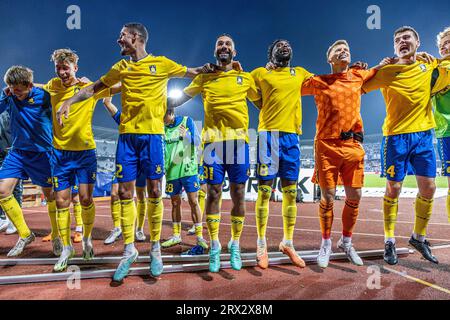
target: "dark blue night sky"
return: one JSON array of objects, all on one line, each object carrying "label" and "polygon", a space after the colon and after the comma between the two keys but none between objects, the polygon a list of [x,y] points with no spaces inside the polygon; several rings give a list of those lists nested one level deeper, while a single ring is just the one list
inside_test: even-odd
[{"label": "dark blue night sky", "polygon": [[[207,62],[214,62],[213,51],[216,36],[222,33],[230,33],[235,40],[239,59],[247,72],[267,63],[267,46],[278,37],[290,40],[294,50],[293,65],[299,65],[315,73],[328,73],[330,69],[324,57],[328,46],[337,39],[347,39],[351,47],[353,60],[363,60],[374,66],[383,57],[393,55],[392,34],[397,27],[408,25],[414,26],[421,36],[423,50],[437,55],[436,34],[449,25],[450,2],[446,0],[438,1],[336,1],[248,0],[208,1],[204,0],[186,1],[106,1],[102,0],[80,1],[22,1],[0,0],[0,74],[4,74],[8,67],[14,64],[22,64],[34,69],[36,82],[45,82],[55,75],[49,56],[54,49],[68,47],[76,50],[80,57],[79,74],[95,80],[106,72],[120,58],[120,51],[116,41],[122,25],[127,22],[134,21],[145,23],[150,33],[148,51],[156,55],[164,55],[187,66],[197,66]],[[381,94],[377,92],[365,96],[361,102],[366,134],[381,133],[381,127],[385,112]],[[314,137],[316,112],[313,99],[309,97],[303,100],[304,130],[304,139],[310,139]],[[71,3],[81,7],[81,30],[69,30],[66,26],[67,15],[66,10]],[[367,7],[373,3],[381,8],[381,30],[370,30],[366,27]],[[179,109],[179,113],[189,115],[198,120],[203,118],[201,99],[197,98]],[[94,116],[94,124],[113,128],[117,126],[99,103]],[[258,111],[252,106],[250,110],[251,127],[257,127]],[[188,84],[188,80],[173,80],[168,86],[182,88]],[[119,105],[119,99],[115,97],[114,102]]]}]

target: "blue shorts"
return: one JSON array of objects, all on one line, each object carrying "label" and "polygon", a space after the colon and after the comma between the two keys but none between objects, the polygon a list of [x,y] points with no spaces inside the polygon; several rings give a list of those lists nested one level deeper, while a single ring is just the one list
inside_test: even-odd
[{"label": "blue shorts", "polygon": [[297,181],[298,179],[300,168],[300,144],[299,135],[294,133],[278,132],[269,132],[263,131],[258,134],[257,151],[257,173],[256,175],[258,179],[266,181],[275,179],[277,177],[292,181]]},{"label": "blue shorts", "polygon": [[154,180],[162,178],[164,174],[164,150],[165,146],[164,135],[152,134],[120,134],[118,141],[116,155],[116,175],[119,183],[122,183],[136,180],[141,173],[141,171],[146,179]]},{"label": "blue shorts", "polygon": [[198,168],[198,176],[200,185],[202,185],[206,184],[206,181],[204,173],[204,169],[203,165],[199,165]]},{"label": "blue shorts", "polygon": [[205,144],[204,151],[204,158],[203,162],[205,179],[208,184],[223,184],[225,173],[227,171],[230,183],[245,184],[250,175],[249,145],[243,140],[227,140],[229,141],[224,141]]},{"label": "blue shorts", "polygon": [[441,167],[441,175],[444,176],[450,176],[450,137],[446,137],[442,138],[438,138],[437,141],[438,153],[442,164]]},{"label": "blue shorts", "polygon": [[391,181],[403,181],[407,174],[412,174],[432,178],[436,177],[436,157],[433,142],[433,137],[432,130],[422,132],[410,133],[383,137],[381,148],[381,177],[385,177]]},{"label": "blue shorts", "polygon": [[96,150],[94,149],[82,151],[71,151],[54,149],[52,157],[53,175],[53,184],[55,192],[70,188],[75,185],[77,180],[79,184],[96,184],[97,165]]},{"label": "blue shorts", "polygon": [[11,149],[5,158],[0,169],[0,179],[13,178],[24,180],[31,179],[33,184],[47,188],[52,186],[52,181],[51,152],[40,152],[28,151],[17,149]]},{"label": "blue shorts", "polygon": [[178,195],[182,193],[183,187],[186,192],[187,193],[196,192],[200,189],[200,185],[199,180],[197,175],[193,175],[195,176],[184,177],[179,179],[168,181],[166,182],[166,186],[165,191],[167,195],[172,196]]},{"label": "blue shorts", "polygon": [[[146,179],[144,174],[139,174],[138,178],[136,180],[135,187],[141,188],[145,188],[146,186]],[[112,184],[118,184],[118,181],[116,176],[114,173],[112,180]]]},{"label": "blue shorts", "polygon": [[136,181],[135,186],[139,188],[145,188],[146,186],[146,177],[144,173],[140,173],[137,178]]}]

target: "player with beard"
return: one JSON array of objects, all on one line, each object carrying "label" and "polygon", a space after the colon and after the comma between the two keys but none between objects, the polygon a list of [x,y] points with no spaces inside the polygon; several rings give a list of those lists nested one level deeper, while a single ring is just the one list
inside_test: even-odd
[{"label": "player with beard", "polygon": [[414,171],[419,191],[415,201],[415,218],[414,229],[409,243],[421,253],[424,258],[434,263],[439,262],[432,254],[429,243],[426,239],[426,229],[432,213],[434,192],[435,194],[436,158],[433,143],[433,129],[435,125],[431,103],[431,94],[439,91],[448,86],[450,79],[450,71],[444,68],[436,69],[438,62],[435,60],[430,63],[418,62],[416,52],[420,44],[419,34],[412,27],[404,26],[394,32],[394,48],[398,59],[396,64],[386,66],[379,70],[374,77],[363,85],[363,91],[367,92],[380,89],[385,100],[386,106],[386,116],[383,127],[382,156],[382,175],[387,177],[386,189],[383,204],[385,239],[384,261],[392,265],[397,264],[398,260],[395,247],[395,237],[394,233],[398,209],[398,200],[409,165]]},{"label": "player with beard", "polygon": [[143,171],[147,179],[148,205],[147,209],[151,241],[150,262],[150,271],[152,276],[159,276],[163,270],[163,264],[161,256],[160,239],[162,223],[163,209],[161,186],[164,170],[164,123],[163,119],[166,112],[167,94],[167,84],[170,78],[179,77],[194,77],[200,73],[214,71],[210,64],[197,68],[187,68],[163,56],[154,56],[146,52],[146,46],[148,39],[148,32],[144,25],[137,23],[129,23],[124,25],[117,41],[121,49],[121,56],[130,56],[130,60],[122,59],[117,63],[102,77],[93,84],[84,88],[73,97],[65,102],[58,111],[58,121],[62,124],[67,117],[71,105],[90,98],[97,93],[120,82],[122,90],[122,112],[120,120],[119,134],[116,156],[116,173],[119,183],[119,195],[121,202],[121,219],[124,242],[124,250],[123,257],[113,277],[113,281],[122,281],[127,274],[131,265],[138,258],[138,252],[134,245],[135,237],[135,226],[136,210],[133,198],[135,182],[139,172]]},{"label": "player with beard", "polygon": [[258,196],[255,209],[258,238],[257,243],[257,258],[258,266],[264,269],[268,267],[268,259],[266,239],[266,231],[269,212],[269,202],[272,191],[272,186],[276,178],[280,176],[283,194],[282,205],[283,229],[284,233],[283,240],[279,245],[279,250],[289,256],[293,264],[301,268],[305,267],[304,261],[299,257],[294,248],[293,237],[297,214],[296,196],[297,192],[297,183],[300,167],[300,140],[302,119],[301,102],[301,88],[303,83],[313,75],[302,67],[291,67],[292,52],[291,46],[287,40],[275,40],[269,48],[268,57],[270,68],[258,68],[251,72],[262,98],[256,103],[260,108],[258,134],[257,158]]},{"label": "player with beard", "polygon": [[[438,144],[439,155],[442,163],[442,176],[447,176],[448,180],[449,189],[446,201],[446,206],[448,218],[448,222],[450,223],[450,86],[448,86],[435,94],[432,100],[435,111],[434,115],[437,126],[435,131]],[[437,43],[440,55],[443,60],[439,63],[443,67],[450,68],[450,26],[437,35]]]},{"label": "player with beard", "polygon": [[388,58],[384,60],[377,66],[369,70],[364,70],[358,67],[349,67],[351,60],[350,48],[346,40],[338,40],[330,46],[327,52],[327,60],[331,67],[333,74],[314,76],[304,83],[302,89],[302,95],[314,95],[318,113],[316,125],[315,148],[315,172],[313,181],[321,186],[321,199],[319,207],[319,215],[322,234],[322,242],[317,261],[320,268],[327,268],[332,251],[331,234],[333,219],[333,207],[339,176],[345,189],[346,199],[342,214],[342,222],[343,228],[342,235],[337,244],[338,248],[345,252],[348,258],[353,264],[361,266],[363,262],[352,245],[352,233],[357,220],[364,177],[364,150],[361,144],[363,140],[363,125],[360,112],[361,100],[361,86],[373,77],[379,69],[394,60]]},{"label": "player with beard", "polygon": [[233,205],[231,212],[231,239],[228,244],[231,265],[234,270],[240,270],[242,266],[239,241],[243,228],[245,213],[245,184],[248,179],[250,170],[249,161],[248,132],[248,114],[247,99],[254,100],[260,99],[253,79],[249,73],[233,69],[234,59],[237,53],[233,39],[225,34],[217,37],[214,51],[217,62],[220,68],[216,73],[197,76],[184,91],[183,97],[169,101],[170,107],[176,107],[186,102],[198,94],[202,95],[205,113],[205,123],[202,134],[202,138],[204,145],[203,161],[207,185],[206,212],[206,220],[211,242],[209,268],[210,272],[218,272],[220,268],[220,259],[221,245],[219,239],[219,227],[221,219],[220,206],[220,200],[225,173],[227,172],[230,182],[230,192]]}]

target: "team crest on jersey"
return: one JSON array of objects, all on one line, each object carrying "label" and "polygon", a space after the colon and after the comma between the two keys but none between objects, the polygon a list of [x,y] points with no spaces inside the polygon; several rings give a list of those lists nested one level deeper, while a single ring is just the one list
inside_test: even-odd
[{"label": "team crest on jersey", "polygon": [[160,174],[162,171],[162,169],[160,165],[157,165],[156,168],[155,172],[158,174]]},{"label": "team crest on jersey", "polygon": [[426,65],[422,64],[420,64],[420,67],[422,72],[426,72],[427,70],[427,69]]},{"label": "team crest on jersey", "polygon": [[28,105],[29,103],[30,105],[35,103],[34,99],[32,98],[31,97],[28,101]]},{"label": "team crest on jersey", "polygon": [[290,73],[292,76],[296,76],[296,70],[293,68],[290,69]]},{"label": "team crest on jersey", "polygon": [[79,87],[75,87],[74,90],[74,94],[78,93],[81,89]]},{"label": "team crest on jersey", "polygon": [[156,74],[157,69],[156,71],[156,65],[150,65],[149,67],[151,75],[152,74]]},{"label": "team crest on jersey", "polygon": [[243,78],[241,76],[237,76],[237,83],[238,85],[242,85],[243,83]]}]

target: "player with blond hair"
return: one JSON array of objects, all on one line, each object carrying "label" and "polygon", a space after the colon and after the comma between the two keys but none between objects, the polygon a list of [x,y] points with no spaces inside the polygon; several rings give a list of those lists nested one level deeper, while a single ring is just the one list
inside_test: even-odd
[{"label": "player with blond hair", "polygon": [[344,186],[346,196],[345,205],[342,212],[342,235],[337,243],[337,247],[342,250],[353,264],[362,266],[363,262],[352,245],[352,233],[357,221],[364,177],[364,150],[362,146],[364,132],[362,119],[360,111],[361,103],[361,89],[364,83],[371,79],[380,68],[392,61],[392,59],[385,59],[377,66],[369,70],[362,69],[358,67],[350,67],[351,57],[349,44],[344,40],[338,40],[331,45],[326,53],[327,61],[331,65],[332,74],[314,76],[304,83],[302,89],[302,95],[314,95],[318,113],[316,124],[315,149],[315,172],[313,182],[319,184],[321,191],[321,200],[319,206],[319,215],[322,234],[322,242],[317,259],[318,265],[322,268],[327,268],[332,251],[331,234],[334,215],[333,210],[337,184],[340,177]]},{"label": "player with blond hair", "polygon": [[44,89],[50,93],[53,109],[52,115],[53,121],[53,153],[52,157],[53,175],[53,185],[55,192],[57,212],[57,222],[58,230],[63,242],[64,248],[58,261],[54,267],[54,271],[65,271],[69,260],[75,255],[71,240],[69,207],[71,200],[71,187],[75,185],[77,179],[79,183],[79,192],[83,230],[82,244],[83,250],[83,258],[88,261],[94,257],[94,253],[91,236],[95,217],[95,205],[93,199],[93,189],[95,184],[97,168],[96,147],[91,125],[94,110],[98,100],[112,94],[109,90],[104,90],[89,99],[75,104],[65,120],[64,126],[59,125],[57,118],[57,111],[63,103],[71,98],[84,88],[90,86],[91,82],[84,82],[77,78],[78,64],[79,57],[72,49],[58,49],[53,52],[51,60],[54,64],[56,76],[44,85]]}]

